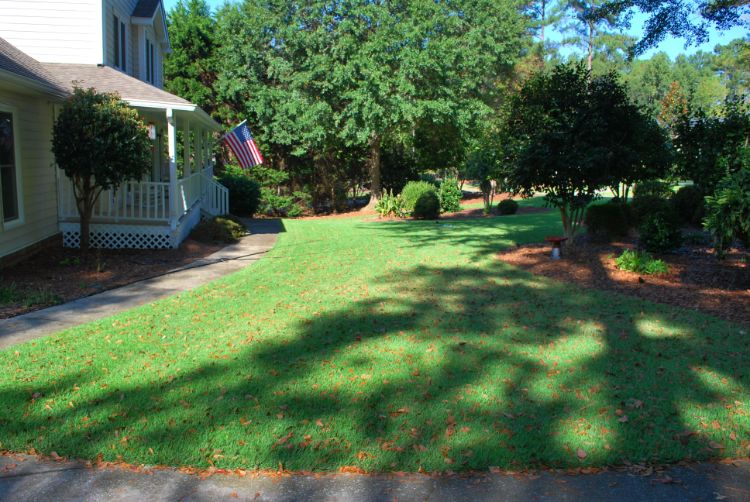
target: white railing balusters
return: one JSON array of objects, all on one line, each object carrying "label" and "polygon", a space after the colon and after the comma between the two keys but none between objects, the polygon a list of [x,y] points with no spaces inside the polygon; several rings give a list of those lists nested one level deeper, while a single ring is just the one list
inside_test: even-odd
[{"label": "white railing balusters", "polygon": [[[135,181],[123,183],[117,190],[103,190],[92,212],[92,220],[112,220],[123,223],[131,221],[169,222],[170,215],[168,198],[169,186],[168,182]],[[185,178],[178,180],[176,196],[180,197],[179,209],[181,213],[178,218],[187,212],[198,202],[202,209],[212,215],[228,214],[228,190],[213,179],[211,166],[210,166]],[[75,200],[73,186],[70,180],[62,174],[58,186],[58,211],[61,219],[75,219],[79,217]]]}]

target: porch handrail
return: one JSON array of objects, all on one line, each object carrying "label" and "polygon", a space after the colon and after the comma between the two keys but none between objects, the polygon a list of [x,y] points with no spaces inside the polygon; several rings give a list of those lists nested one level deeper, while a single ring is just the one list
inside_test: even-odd
[{"label": "porch handrail", "polygon": [[[137,181],[129,181],[122,184],[115,190],[103,190],[93,208],[92,219],[110,219],[115,221],[128,220],[169,221],[169,183],[161,182]],[[63,176],[58,184],[58,210],[60,219],[78,218],[79,216],[74,194],[73,185],[70,179]]]},{"label": "porch handrail", "polygon": [[227,188],[215,180],[212,175],[208,176],[207,171],[212,173],[212,168],[204,170],[201,177],[202,186],[201,190],[201,194],[202,207],[204,211],[215,216],[225,215],[229,213],[229,192]]}]

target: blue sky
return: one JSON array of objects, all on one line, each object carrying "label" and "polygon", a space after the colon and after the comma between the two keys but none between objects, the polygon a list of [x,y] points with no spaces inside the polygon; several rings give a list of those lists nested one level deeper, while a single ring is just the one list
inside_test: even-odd
[{"label": "blue sky", "polygon": [[[725,44],[734,39],[748,36],[747,30],[741,27],[736,27],[731,30],[724,32],[718,32],[712,29],[709,37],[709,41],[701,45],[697,46],[693,45],[686,48],[684,39],[680,39],[670,38],[662,42],[659,46],[648,51],[642,57],[647,58],[651,57],[654,53],[662,51],[666,52],[672,59],[681,53],[691,54],[700,50],[711,51],[716,44]],[[626,32],[636,37],[640,37],[645,16],[638,14],[632,19],[631,28]],[[207,3],[214,9],[224,4],[227,0],[207,0]],[[178,0],[164,0],[164,4],[167,11],[171,10],[178,2]],[[550,39],[559,38],[559,35],[551,34]]]}]

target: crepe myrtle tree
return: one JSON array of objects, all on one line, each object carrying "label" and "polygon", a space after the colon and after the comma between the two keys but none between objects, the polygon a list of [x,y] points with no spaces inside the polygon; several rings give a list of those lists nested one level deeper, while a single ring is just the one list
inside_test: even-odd
[{"label": "crepe myrtle tree", "polygon": [[90,244],[90,223],[93,209],[102,191],[116,188],[125,181],[141,179],[151,169],[151,146],[146,125],[140,119],[136,111],[125,103],[115,94],[99,93],[92,89],[76,88],[63,105],[53,128],[52,148],[57,164],[71,180],[77,207],[80,217],[80,248],[87,251]]},{"label": "crepe myrtle tree", "polygon": [[581,64],[563,64],[532,76],[509,102],[502,137],[506,158],[505,169],[508,186],[515,193],[530,196],[537,192],[545,192],[547,203],[560,211],[564,233],[570,244],[582,223],[586,208],[601,189],[649,176],[652,164],[667,156],[665,137],[629,99],[624,89],[613,74],[595,77]]}]

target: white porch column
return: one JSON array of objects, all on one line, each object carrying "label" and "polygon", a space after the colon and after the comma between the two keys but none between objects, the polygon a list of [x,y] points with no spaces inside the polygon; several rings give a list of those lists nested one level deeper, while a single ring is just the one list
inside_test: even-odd
[{"label": "white porch column", "polygon": [[196,171],[202,172],[205,165],[203,161],[203,130],[200,128],[195,131],[193,139],[195,144],[195,157]]},{"label": "white porch column", "polygon": [[211,132],[208,130],[204,131],[205,153],[205,158],[204,162],[207,166],[211,164],[212,158],[213,147],[212,142]]},{"label": "white porch column", "polygon": [[173,109],[169,108],[166,111],[168,135],[169,189],[170,226],[173,230],[176,229],[178,217],[177,169],[176,159],[177,149],[176,120]]},{"label": "white porch column", "polygon": [[191,157],[190,125],[189,121],[185,120],[183,131],[183,178],[188,178],[192,174]]}]

